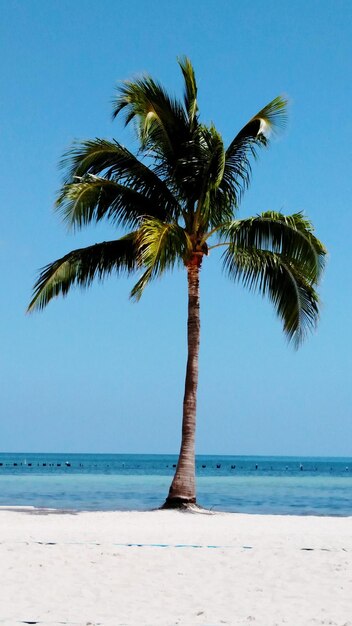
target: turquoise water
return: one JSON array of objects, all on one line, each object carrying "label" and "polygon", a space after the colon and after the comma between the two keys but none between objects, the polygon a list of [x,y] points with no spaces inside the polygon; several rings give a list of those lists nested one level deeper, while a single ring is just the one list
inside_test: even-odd
[{"label": "turquoise water", "polygon": [[[175,455],[136,455],[44,454],[0,454],[0,506],[29,506],[79,510],[142,510],[156,508],[165,500],[177,460]],[[253,457],[201,456],[197,458],[197,501],[204,506],[216,510],[251,513],[352,516],[352,458]]]}]

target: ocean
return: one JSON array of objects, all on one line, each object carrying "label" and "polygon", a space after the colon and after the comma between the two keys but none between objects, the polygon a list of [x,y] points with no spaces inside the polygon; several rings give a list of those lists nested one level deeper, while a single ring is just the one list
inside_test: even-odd
[{"label": "ocean", "polygon": [[[78,511],[83,510],[147,510],[159,507],[166,498],[177,460],[175,455],[76,454],[11,454],[1,453],[0,458],[0,506],[29,506]],[[247,513],[334,516],[352,516],[352,458],[235,456],[209,456],[197,456],[196,463],[198,504],[214,510]]]}]

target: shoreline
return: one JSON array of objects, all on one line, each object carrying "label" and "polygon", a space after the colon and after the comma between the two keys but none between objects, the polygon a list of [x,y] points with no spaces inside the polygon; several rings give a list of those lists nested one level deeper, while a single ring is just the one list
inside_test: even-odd
[{"label": "shoreline", "polygon": [[[68,508],[40,507],[29,505],[0,505],[0,513],[5,512],[23,513],[37,515],[58,515],[105,514],[144,514],[162,511],[172,511],[172,509],[163,509],[160,507],[149,509],[80,509]],[[265,518],[293,518],[298,519],[302,518],[333,519],[350,519],[352,522],[352,515],[345,515],[337,513],[335,515],[320,513],[264,513],[250,512],[232,511],[213,509],[208,509],[203,506],[196,510],[175,510],[176,513],[188,515],[219,515],[242,516]]]},{"label": "shoreline", "polygon": [[99,511],[58,514],[56,509],[42,510],[24,507],[7,509],[0,507],[0,569],[2,580],[0,621],[8,626],[27,621],[50,625],[61,623],[78,625],[127,626],[219,625],[223,624],[243,626],[252,622],[261,626],[314,626],[328,624],[352,626],[352,520],[346,517],[269,515],[217,512],[208,514],[163,510],[146,511]]}]

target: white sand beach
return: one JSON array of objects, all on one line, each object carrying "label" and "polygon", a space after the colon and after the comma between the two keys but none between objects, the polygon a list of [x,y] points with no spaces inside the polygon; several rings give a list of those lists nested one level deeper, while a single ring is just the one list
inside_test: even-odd
[{"label": "white sand beach", "polygon": [[0,624],[11,626],[23,623],[114,626],[123,625],[231,625],[292,626],[319,625],[352,626],[352,518],[268,516],[233,514],[186,514],[174,511],[136,512],[91,512],[75,514],[62,514],[2,509],[0,513]]}]

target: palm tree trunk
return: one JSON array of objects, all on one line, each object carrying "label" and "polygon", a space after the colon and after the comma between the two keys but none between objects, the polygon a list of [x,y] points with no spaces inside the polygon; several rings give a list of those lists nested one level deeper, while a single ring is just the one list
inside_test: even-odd
[{"label": "palm tree trunk", "polygon": [[195,446],[196,412],[198,377],[198,363],[200,332],[199,297],[199,274],[202,259],[201,255],[194,254],[187,267],[188,281],[188,355],[183,406],[182,441],[177,467],[165,504],[163,508],[184,508],[196,502],[195,469]]}]

